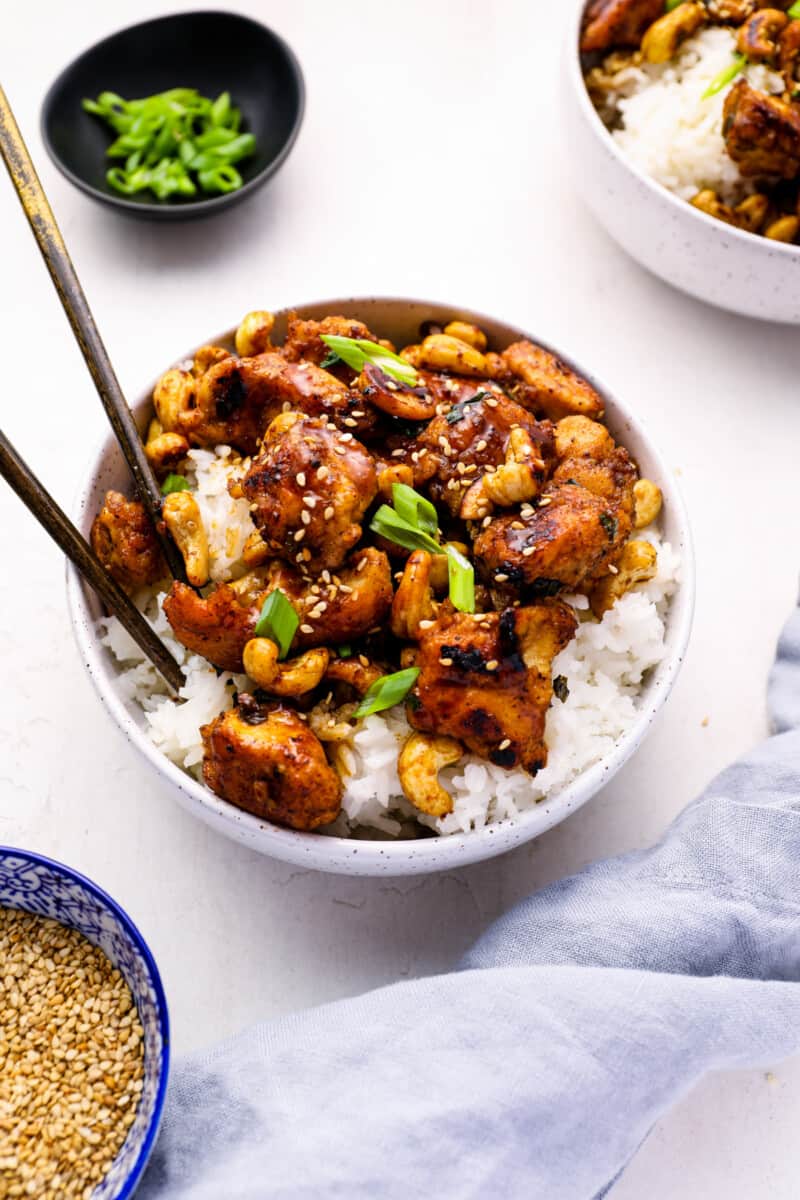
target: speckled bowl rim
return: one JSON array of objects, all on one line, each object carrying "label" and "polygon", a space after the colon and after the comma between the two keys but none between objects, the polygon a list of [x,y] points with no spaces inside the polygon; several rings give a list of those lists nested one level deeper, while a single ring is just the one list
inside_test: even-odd
[{"label": "speckled bowl rim", "polygon": [[[646,698],[633,726],[601,760],[583,772],[556,795],[516,818],[464,834],[402,841],[359,840],[296,832],[272,825],[220,799],[157,751],[121,697],[111,653],[99,643],[90,591],[71,564],[67,564],[67,590],[71,620],[80,655],[101,700],[126,737],[162,779],[170,782],[181,805],[220,832],[259,852],[300,867],[350,875],[407,875],[454,869],[504,853],[536,837],[574,813],[610,780],[638,748],[670,693],[682,663],[691,630],[695,591],[694,555],[687,513],[677,482],[639,420],[590,372],[537,337],[537,343],[551,350],[591,382],[604,397],[612,426],[625,426],[627,436],[650,458],[649,470],[661,488],[678,536],[671,539],[681,558],[681,581],[671,600],[666,624],[671,649],[648,678]],[[326,312],[358,313],[369,324],[371,311],[392,308],[421,319],[460,316],[511,340],[533,336],[518,327],[457,305],[390,297],[357,297],[299,304],[279,311],[277,317],[293,310],[318,316]],[[109,434],[90,460],[73,512],[77,526],[86,532],[91,521],[92,494],[103,459],[114,443]],[[150,403],[153,384],[134,406],[137,410]],[[211,341],[230,339],[230,331]],[[174,361],[191,358],[192,350]]]},{"label": "speckled bowl rim", "polygon": [[683,200],[642,170],[623,153],[602,120],[590,98],[586,85],[581,61],[580,38],[583,16],[587,6],[587,0],[578,0],[574,17],[569,27],[567,45],[567,64],[580,107],[590,126],[619,164],[645,187],[656,199],[665,200],[677,211],[715,234],[719,233],[722,225],[726,237],[743,242],[746,246],[759,245],[772,256],[776,254],[792,259],[800,255],[800,245],[770,241],[761,236],[721,222]]},{"label": "speckled bowl rim", "polygon": [[[96,899],[113,915],[137,947],[146,965],[151,978],[162,1045],[160,1072],[150,1123],[136,1159],[116,1196],[116,1200],[127,1200],[135,1191],[154,1148],[163,1115],[170,1070],[170,1021],[167,1000],[160,973],[153,955],[141,932],[126,911],[100,886],[77,870],[59,861],[34,851],[7,845],[0,845],[0,860],[7,858],[21,858],[35,866],[40,866],[77,884]],[[55,918],[65,927],[72,928],[68,922]]]}]

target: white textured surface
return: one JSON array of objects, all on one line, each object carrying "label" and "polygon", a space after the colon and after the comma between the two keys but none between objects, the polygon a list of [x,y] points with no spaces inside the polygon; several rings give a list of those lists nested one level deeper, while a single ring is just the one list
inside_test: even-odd
[{"label": "white textured surface", "polygon": [[[13,497],[0,490],[0,547],[14,574],[1,577],[0,644],[5,684],[0,715],[0,840],[61,857],[110,889],[142,927],[160,963],[172,1008],[176,1051],[216,1038],[259,1018],[448,966],[493,917],[530,890],[597,857],[650,842],[714,771],[765,734],[764,681],[778,631],[796,593],[800,401],[797,394],[797,333],[716,313],[666,288],[628,261],[592,221],[567,183],[555,96],[559,38],[567,14],[541,0],[453,6],[444,0],[407,0],[402,4],[239,3],[290,39],[307,71],[307,121],[287,166],[267,190],[213,222],[161,227],[121,219],[72,190],[43,156],[37,130],[39,102],[54,73],[89,42],[118,26],[160,12],[154,0],[66,7],[51,1],[9,9],[0,46],[0,75],[35,156],[124,386],[133,394],[178,352],[252,308],[329,294],[378,292],[451,298],[524,325],[569,349],[639,408],[681,476],[693,519],[698,555],[698,609],[693,644],[674,695],[645,747],[602,795],[561,827],[509,857],[455,874],[402,883],[311,875],[272,863],[214,836],[173,804],[102,714],[72,645],[59,557]],[[796,1197],[800,1065],[777,1065],[773,1081],[754,1071],[707,1080],[659,1125],[614,1193],[614,1200],[753,1197],[786,1200]],[[87,454],[103,427],[99,406],[12,192],[1,179],[4,428],[64,506],[70,506]]]}]

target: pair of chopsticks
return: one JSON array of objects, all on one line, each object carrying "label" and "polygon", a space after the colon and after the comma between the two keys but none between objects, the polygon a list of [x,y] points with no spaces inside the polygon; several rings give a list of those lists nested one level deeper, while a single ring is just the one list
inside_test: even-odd
[{"label": "pair of chopsticks", "polygon": [[[121,389],[59,229],[4,92],[0,86],[0,152],[91,375],[104,408],[129,467],[138,492],[157,533],[166,562],[174,577],[185,582],[185,571],[181,554],[165,529],[161,514],[162,497],[158,482],[147,459],[139,432]],[[107,571],[90,546],[0,431],[0,473],[169,683],[177,692],[185,681],[181,668],[133,603]]]}]

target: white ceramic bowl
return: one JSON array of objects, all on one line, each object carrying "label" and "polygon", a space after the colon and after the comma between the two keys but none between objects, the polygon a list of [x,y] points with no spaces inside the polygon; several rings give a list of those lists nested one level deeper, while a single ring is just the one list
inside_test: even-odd
[{"label": "white ceramic bowl", "polygon": [[637,261],[665,281],[703,301],[745,316],[800,325],[800,247],[776,242],[733,228],[699,211],[644,174],[624,156],[599,117],[585,87],[579,49],[580,28],[586,0],[573,1],[574,13],[568,29],[562,88],[566,138],[576,189],[611,236]]},{"label": "white ceramic bowl", "polygon": [[[180,803],[220,832],[254,849],[291,864],[336,873],[366,875],[415,874],[450,869],[492,857],[531,839],[566,818],[595,794],[636,750],[665,701],[677,675],[689,637],[694,601],[694,565],[686,511],[672,475],[634,415],[579,364],[572,363],[605,397],[609,429],[634,455],[643,474],[655,480],[664,492],[664,534],[682,556],[682,581],[672,600],[667,621],[667,655],[649,677],[639,700],[640,712],[634,726],[603,759],[579,776],[563,791],[517,819],[466,834],[406,841],[352,840],[295,832],[271,825],[226,803],[166,759],[152,744],[144,732],[142,713],[120,693],[117,666],[106,648],[99,644],[96,623],[102,611],[97,599],[72,568],[68,568],[68,591],[71,615],[80,652],[102,701],[130,741],[159,775],[170,782]],[[315,319],[334,312],[360,318],[375,330],[403,345],[415,340],[422,320],[444,321],[458,316],[481,325],[497,349],[529,334],[485,316],[439,304],[399,299],[338,299],[295,306],[300,315]],[[77,500],[76,522],[86,536],[107,488],[130,489],[129,478],[119,449],[110,435],[94,456]],[[136,404],[137,417],[143,426],[151,413],[152,384]],[[277,315],[275,340],[284,337],[287,310]],[[232,333],[211,340],[232,344]]]}]

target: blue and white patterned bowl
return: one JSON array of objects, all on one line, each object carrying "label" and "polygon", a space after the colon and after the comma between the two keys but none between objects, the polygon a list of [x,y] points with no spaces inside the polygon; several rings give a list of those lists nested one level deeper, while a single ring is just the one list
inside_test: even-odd
[{"label": "blue and white patterned bowl", "polygon": [[169,1068],[169,1024],[166,1000],[159,973],[150,951],[133,922],[114,900],[96,885],[67,866],[28,851],[0,846],[0,905],[51,918],[82,933],[94,945],[100,948],[120,971],[130,988],[144,1031],[144,1084],[137,1114],[123,1146],[103,1182],[95,1190],[91,1200],[123,1200],[133,1194],[154,1144],[162,1113]]}]

